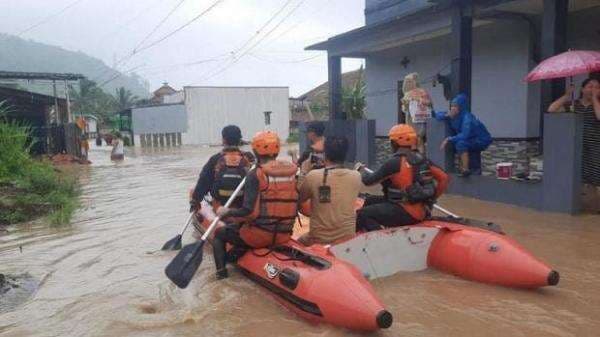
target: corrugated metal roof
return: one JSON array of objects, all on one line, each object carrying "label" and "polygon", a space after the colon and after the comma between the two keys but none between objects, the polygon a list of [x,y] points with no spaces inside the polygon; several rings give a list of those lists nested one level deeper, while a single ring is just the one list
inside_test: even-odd
[{"label": "corrugated metal roof", "polygon": [[0,71],[0,78],[5,79],[19,79],[42,80],[79,80],[85,78],[82,74],[67,73],[53,73],[31,72],[18,72],[4,71]]}]

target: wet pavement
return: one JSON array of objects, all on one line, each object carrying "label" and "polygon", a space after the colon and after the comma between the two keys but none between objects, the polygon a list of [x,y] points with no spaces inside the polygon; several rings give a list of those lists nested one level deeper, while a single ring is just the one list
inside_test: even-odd
[{"label": "wet pavement", "polygon": [[[211,256],[207,254],[198,274],[187,289],[179,290],[167,280],[162,271],[175,253],[158,251],[164,242],[177,234],[188,212],[187,192],[193,185],[202,165],[216,148],[185,148],[129,152],[124,163],[112,163],[109,159],[110,148],[92,148],[90,155],[93,165],[81,168],[82,206],[69,226],[50,227],[38,221],[26,226],[10,227],[8,233],[0,234],[0,273],[20,276],[23,287],[9,290],[0,297],[0,336],[319,336],[347,336],[348,332],[334,327],[311,325],[283,309],[257,286],[238,273],[224,281],[215,281]],[[440,200],[443,206],[461,215],[499,223],[510,236],[561,273],[559,286],[532,291],[510,289],[470,282],[432,270],[414,273],[403,273],[373,282],[376,290],[394,316],[393,328],[373,334],[379,336],[598,336],[600,324],[600,215],[571,216],[537,212],[517,207],[450,196]]]}]

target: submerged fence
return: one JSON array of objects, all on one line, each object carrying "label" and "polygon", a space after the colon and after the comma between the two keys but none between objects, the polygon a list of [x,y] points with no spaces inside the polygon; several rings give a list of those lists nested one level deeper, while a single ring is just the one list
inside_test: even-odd
[{"label": "submerged fence", "polygon": [[81,157],[81,151],[80,147],[81,141],[81,131],[75,123],[68,123],[70,124],[56,125],[52,125],[45,127],[35,128],[32,135],[37,139],[31,151],[35,154],[45,154],[52,155],[62,153],[66,153],[77,157]]}]

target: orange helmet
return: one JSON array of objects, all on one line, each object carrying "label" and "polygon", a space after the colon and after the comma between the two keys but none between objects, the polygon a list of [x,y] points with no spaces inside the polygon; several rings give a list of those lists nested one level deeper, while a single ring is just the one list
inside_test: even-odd
[{"label": "orange helmet", "polygon": [[280,150],[280,140],[276,132],[270,131],[261,131],[256,133],[252,140],[251,145],[253,150],[259,155],[277,155]]},{"label": "orange helmet", "polygon": [[399,146],[406,147],[415,147],[417,144],[417,134],[413,127],[409,125],[405,124],[398,124],[391,128],[388,135],[390,140],[394,143]]}]

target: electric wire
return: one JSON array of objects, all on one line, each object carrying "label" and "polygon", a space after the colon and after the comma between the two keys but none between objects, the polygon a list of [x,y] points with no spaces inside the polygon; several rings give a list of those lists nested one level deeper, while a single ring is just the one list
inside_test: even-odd
[{"label": "electric wire", "polygon": [[[182,30],[208,13],[225,0],[216,0],[207,8],[202,11],[197,15],[193,18],[177,28],[155,41],[141,48],[137,49],[134,48],[131,53],[120,59],[115,65],[115,67],[127,61],[137,54],[153,47],[164,41]],[[122,76],[123,75],[118,75],[108,80],[103,82],[102,86]],[[106,74],[101,74],[99,78],[103,77]]]},{"label": "electric wire", "polygon": [[230,68],[262,42],[265,39],[285,22],[306,0],[302,0],[297,3],[297,5],[290,10],[276,25],[258,40],[248,48],[240,55],[236,57],[234,54],[232,61],[217,71],[205,77],[200,80],[208,80],[222,73]]},{"label": "electric wire", "polygon": [[76,0],[63,8],[57,12],[48,16],[47,16],[38,22],[20,31],[16,34],[17,37],[21,37],[22,35],[27,33],[44,24],[61,15],[67,11],[85,0]]},{"label": "electric wire", "polygon": [[165,35],[159,39],[151,43],[143,48],[137,50],[136,53],[149,49],[155,46],[176,34],[190,25],[211,11],[225,0],[217,0],[211,4],[211,5],[196,16],[187,22],[176,29]]},{"label": "electric wire", "polygon": [[180,0],[162,20],[144,37],[133,50],[135,51],[140,47],[158,30],[174,13],[186,0]]}]

